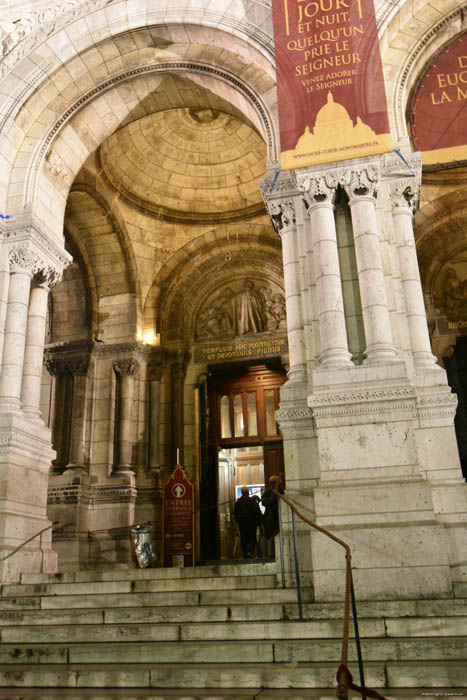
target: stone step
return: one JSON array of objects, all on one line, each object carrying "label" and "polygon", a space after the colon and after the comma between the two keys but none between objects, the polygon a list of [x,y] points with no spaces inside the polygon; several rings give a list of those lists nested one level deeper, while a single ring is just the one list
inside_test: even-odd
[{"label": "stone step", "polygon": [[[128,699],[135,688],[156,688],[158,693],[163,689],[187,689],[187,695],[181,694],[183,698],[190,697],[192,688],[228,688],[259,689],[249,697],[257,696],[261,687],[272,689],[332,689],[335,694],[336,663],[322,663],[287,665],[266,663],[232,664],[213,663],[197,664],[141,664],[96,664],[0,665],[0,687],[33,688],[126,688],[131,689]],[[456,689],[466,688],[466,661],[409,662],[369,662],[365,664],[366,686],[377,689],[391,688],[414,689],[412,698],[421,698],[419,688],[430,687],[429,698],[449,688],[456,695]],[[294,691],[293,698],[297,699],[302,691]],[[357,679],[357,669],[352,667],[351,671]],[[21,697],[30,698],[29,690]]]},{"label": "stone step", "polygon": [[62,625],[79,624],[94,625],[102,623],[106,624],[143,623],[216,622],[267,620],[278,620],[287,619],[284,615],[284,606],[280,604],[262,604],[250,605],[241,604],[237,605],[186,606],[149,607],[90,609],[83,613],[83,609],[35,610],[4,610],[1,614],[1,620],[2,626],[34,625]]},{"label": "stone step", "polygon": [[[1,632],[2,643],[78,642],[146,641],[217,641],[234,640],[238,641],[284,639],[333,639],[342,637],[342,622],[336,621],[297,622],[293,621],[230,622],[229,624],[221,623],[164,624],[126,624],[122,625],[106,624],[35,626],[4,627]],[[363,620],[360,624],[360,636],[365,637],[385,637],[384,623],[380,620]]]},{"label": "stone step", "polygon": [[97,570],[56,573],[52,574],[26,573],[21,574],[21,583],[28,584],[65,582],[66,583],[139,580],[150,579],[160,579],[164,580],[175,579],[221,577],[270,575],[277,573],[277,566],[275,562],[260,561],[253,563],[246,562],[231,563],[224,565],[218,565],[172,568],[122,569],[114,568],[107,570]]},{"label": "stone step", "polygon": [[[61,663],[42,665],[32,664],[0,665],[0,687],[37,688],[107,688],[111,687],[142,688],[175,689],[187,688],[190,695],[190,688],[242,688],[247,689],[264,687],[273,688],[335,688],[336,663],[325,663],[290,665],[267,663],[237,663],[169,664],[150,663],[118,664],[88,664]],[[368,663],[365,667],[367,685],[371,687],[385,687],[385,663]]]},{"label": "stone step", "polygon": [[[282,639],[266,640],[207,642],[174,642],[161,636],[157,642],[142,640],[135,635],[131,644],[115,633],[112,643],[104,639],[99,642],[63,643],[3,643],[0,647],[0,664],[33,664],[37,665],[60,664],[151,664],[179,664],[181,668],[188,663],[222,663],[226,666],[243,662],[247,668],[252,663],[269,662],[294,667],[301,664],[332,662],[338,665],[341,655],[341,639],[335,638],[286,640]],[[370,662],[414,662],[420,659],[420,648],[423,643],[423,663],[443,660],[457,662],[465,661],[467,657],[467,640],[456,638],[441,639],[423,638],[417,640],[377,638],[373,639],[362,639],[362,652],[365,665]],[[357,659],[355,645],[351,642],[349,648],[349,660],[354,663]]]},{"label": "stone step", "polygon": [[[168,595],[163,595],[159,592],[138,593],[134,592],[128,595],[123,595],[119,593],[67,594],[27,596],[27,595],[0,597],[0,610],[22,610],[45,609],[127,607],[161,606],[166,607],[189,605],[237,605],[257,603],[265,604],[286,603],[296,604],[296,591],[292,589],[273,588],[257,589],[246,589],[206,590],[191,592],[178,591],[172,592]],[[311,599],[312,593],[310,589],[305,589],[302,594],[305,601]],[[342,602],[339,607],[343,610]]]},{"label": "stone step", "polygon": [[[38,625],[45,629],[44,625],[66,627],[60,631],[65,634],[70,625],[122,625],[159,623],[168,623],[176,629],[182,640],[190,634],[190,628],[180,623],[224,623],[242,623],[242,628],[230,626],[231,634],[250,634],[251,626],[245,627],[246,622],[262,621],[271,627],[271,623],[287,625],[291,629],[290,624],[299,617],[296,605],[289,610],[290,605],[256,605],[206,606],[113,608],[89,610],[83,616],[83,610],[22,610],[2,611],[2,628],[13,627],[31,628],[32,639],[36,640],[34,626]],[[467,616],[461,617],[447,616],[445,617],[411,618],[383,618],[378,620],[378,635],[390,637],[409,637],[452,636],[467,635]],[[312,622],[312,636],[333,636],[318,631],[333,629],[333,625],[342,626],[343,609],[340,605],[340,616],[325,621],[318,617]],[[376,636],[365,631],[368,618],[360,616],[361,635]],[[11,641],[5,630],[1,638],[5,641]],[[56,630],[52,627],[50,633],[57,634]],[[18,635],[30,633],[18,631]],[[215,634],[215,629],[207,634]],[[263,623],[262,631],[267,628]]]},{"label": "stone step", "polygon": [[57,595],[90,595],[112,593],[126,594],[136,592],[167,592],[188,591],[192,592],[214,590],[257,589],[272,588],[276,587],[276,574],[269,574],[260,576],[246,576],[206,577],[179,579],[144,579],[134,578],[130,580],[92,581],[88,582],[68,583],[57,582],[53,583],[23,584],[7,584],[2,586],[1,597],[14,597],[40,595],[50,596]]},{"label": "stone step", "polygon": [[[316,700],[336,700],[336,689],[302,689],[298,691],[294,689],[242,689],[236,688],[203,690],[194,688],[189,690],[167,689],[163,690],[135,689],[128,690],[115,688],[102,690],[94,689],[87,689],[73,690],[60,688],[34,689],[27,689],[27,698],[23,690],[16,688],[2,688],[1,700],[50,700],[54,698],[67,698],[67,700],[136,700],[141,697],[147,700],[215,700],[308,700],[312,698]],[[414,700],[414,698],[425,700],[434,700],[440,696],[439,692],[426,688],[419,688],[415,696],[413,688],[398,688],[400,689],[380,690],[388,700]],[[467,695],[467,687],[462,688],[443,688],[442,697],[461,697]],[[351,698],[359,698],[358,694],[353,694]]]}]

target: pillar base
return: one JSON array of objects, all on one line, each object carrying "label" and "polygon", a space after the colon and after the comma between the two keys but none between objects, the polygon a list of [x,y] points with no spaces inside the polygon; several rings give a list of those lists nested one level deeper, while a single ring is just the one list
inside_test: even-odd
[{"label": "pillar base", "polygon": [[[30,421],[20,414],[14,413],[0,414],[0,492],[4,494],[0,506],[0,559],[14,550],[36,533],[53,524],[47,517],[47,489],[50,464],[55,455],[50,445],[50,431],[42,424]],[[51,546],[53,532],[49,529],[0,563],[0,581],[5,582],[18,581],[22,573],[56,572],[57,568],[57,557]]]}]

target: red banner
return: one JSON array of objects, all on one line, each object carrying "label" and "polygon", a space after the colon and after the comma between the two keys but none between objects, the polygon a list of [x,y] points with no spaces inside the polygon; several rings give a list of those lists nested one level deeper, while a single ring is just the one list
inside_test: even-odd
[{"label": "red banner", "polygon": [[417,90],[413,104],[411,121],[413,143],[416,150],[422,151],[423,165],[454,162],[467,159],[467,35],[462,35],[437,57],[436,61],[423,78]]},{"label": "red banner", "polygon": [[163,486],[163,522],[164,526],[163,537],[163,556],[164,566],[194,566],[194,556],[193,547],[194,543],[193,534],[194,492],[192,483],[188,480],[182,467],[178,464],[169,480]]},{"label": "red banner", "polygon": [[386,152],[392,148],[373,0],[273,0],[273,11],[278,90],[282,169],[290,169]]}]

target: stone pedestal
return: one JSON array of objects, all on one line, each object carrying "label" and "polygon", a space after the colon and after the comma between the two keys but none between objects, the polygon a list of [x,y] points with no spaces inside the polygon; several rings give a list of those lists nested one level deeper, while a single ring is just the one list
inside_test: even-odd
[{"label": "stone pedestal", "polygon": [[82,469],[67,469],[63,474],[50,476],[48,495],[48,513],[50,518],[59,523],[60,531],[54,539],[54,548],[58,554],[60,571],[70,571],[91,568],[107,569],[117,566],[132,567],[131,547],[127,528],[134,523],[136,492],[133,474],[113,476],[111,483],[95,485],[88,474]]},{"label": "stone pedestal", "polygon": [[[0,559],[11,553],[27,539],[52,524],[47,515],[47,486],[50,464],[55,454],[50,445],[50,431],[36,421],[32,422],[19,414],[0,414],[0,490],[2,497],[0,504]],[[4,582],[19,580],[20,574],[26,572],[53,572],[57,570],[57,554],[51,549],[52,532],[51,528],[40,536],[35,538],[4,561],[0,561],[0,580]]]}]

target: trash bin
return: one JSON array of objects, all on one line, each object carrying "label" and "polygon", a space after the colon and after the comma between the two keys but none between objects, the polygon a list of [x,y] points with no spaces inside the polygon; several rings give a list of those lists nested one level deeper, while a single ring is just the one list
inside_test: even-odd
[{"label": "trash bin", "polygon": [[130,527],[132,542],[133,542],[135,554],[140,568],[147,568],[152,563],[156,561],[157,557],[153,549],[152,534],[152,525],[150,524]]}]

